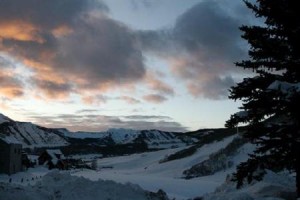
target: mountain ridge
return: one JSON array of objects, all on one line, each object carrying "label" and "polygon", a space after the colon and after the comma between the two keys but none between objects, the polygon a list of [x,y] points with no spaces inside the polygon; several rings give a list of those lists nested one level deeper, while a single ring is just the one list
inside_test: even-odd
[{"label": "mountain ridge", "polygon": [[5,135],[14,137],[23,144],[23,148],[33,148],[52,147],[50,148],[72,145],[72,144],[81,145],[92,145],[96,146],[111,145],[123,145],[135,143],[145,143],[150,148],[167,148],[183,146],[196,141],[198,139],[190,139],[193,137],[184,137],[181,133],[161,131],[159,130],[143,130],[121,129],[113,128],[103,132],[83,132],[85,131],[72,132],[64,128],[48,128],[37,125],[30,122],[23,122],[15,121],[0,113],[0,133]]}]

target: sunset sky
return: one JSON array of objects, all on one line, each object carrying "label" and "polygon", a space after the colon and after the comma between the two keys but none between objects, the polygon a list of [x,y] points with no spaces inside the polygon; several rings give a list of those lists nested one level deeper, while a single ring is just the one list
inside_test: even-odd
[{"label": "sunset sky", "polygon": [[235,67],[233,63],[247,57],[247,43],[240,38],[241,32],[237,29],[240,25],[253,23],[253,18],[251,13],[240,0],[72,0],[0,0],[0,113],[18,121],[28,121],[48,127],[64,127],[74,131],[82,130],[89,131],[103,131],[110,128],[153,129],[172,131],[183,131],[210,128],[223,127],[226,120],[237,110],[240,103],[228,99],[228,88],[251,73]]}]

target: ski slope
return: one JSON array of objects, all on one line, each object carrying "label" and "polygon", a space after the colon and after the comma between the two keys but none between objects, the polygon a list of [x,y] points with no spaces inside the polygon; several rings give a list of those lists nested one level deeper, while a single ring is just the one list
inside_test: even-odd
[{"label": "ski slope", "polygon": [[[231,136],[221,141],[206,145],[201,148],[193,155],[185,158],[164,163],[159,163],[164,157],[184,148],[169,149],[153,152],[117,157],[106,158],[98,160],[98,171],[83,171],[75,173],[74,175],[84,177],[94,181],[98,180],[98,179],[111,180],[121,183],[126,183],[128,182],[140,185],[144,189],[155,192],[159,189],[163,189],[167,193],[170,198],[183,199],[192,198],[212,192],[223,183],[227,175],[228,174],[234,172],[235,166],[229,169],[215,174],[211,176],[202,177],[188,180],[182,178],[182,172],[193,165],[202,161],[208,158],[210,154],[215,152],[224,147],[233,140],[235,136]],[[247,154],[253,150],[252,145],[245,145],[233,159],[236,164],[237,164],[247,158]]]}]

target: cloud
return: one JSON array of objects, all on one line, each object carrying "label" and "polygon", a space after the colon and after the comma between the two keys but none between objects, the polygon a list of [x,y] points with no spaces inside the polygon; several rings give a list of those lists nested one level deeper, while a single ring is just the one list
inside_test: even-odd
[{"label": "cloud", "polygon": [[[131,87],[138,83],[142,83],[151,90],[152,95],[145,95],[144,100],[159,103],[175,95],[173,88],[156,75],[148,75],[144,60],[144,54],[154,54],[168,61],[176,78],[183,81],[192,96],[216,99],[225,98],[226,89],[233,80],[228,79],[230,73],[241,73],[233,66],[233,62],[240,60],[246,53],[245,48],[241,42],[238,27],[248,14],[240,13],[233,15],[223,3],[231,4],[229,0],[220,1],[206,0],[200,2],[179,16],[173,28],[161,30],[141,31],[134,30],[119,22],[108,17],[109,8],[102,2],[98,0],[54,0],[43,2],[36,0],[5,0],[0,2],[0,51],[12,56],[26,65],[31,72],[31,81],[27,83],[41,95],[47,98],[67,98],[74,93],[80,95],[85,102],[89,103],[93,102],[91,92],[96,96],[108,91]],[[153,6],[158,4],[146,0],[130,2],[141,7]],[[129,103],[139,103],[138,99],[122,98]],[[240,10],[238,6],[234,4],[234,10]]]},{"label": "cloud", "polygon": [[[182,126],[180,123],[172,121],[172,119],[165,116],[124,116],[120,117],[116,116],[101,115],[89,114],[77,115],[67,114],[69,115],[64,114],[64,115],[55,116],[51,116],[33,115],[29,117],[29,120],[46,127],[53,128],[66,128],[73,131],[105,131],[111,128],[124,128],[138,130],[142,130],[157,129],[165,131],[183,132],[188,130],[187,128]],[[61,127],[56,127],[58,123]],[[155,119],[155,122],[150,120]]]},{"label": "cloud", "polygon": [[85,113],[92,113],[100,111],[96,109],[82,109],[75,112],[78,114]]},{"label": "cloud", "polygon": [[[197,4],[178,17],[174,27],[168,30],[154,31],[141,31],[137,33],[140,41],[141,48],[150,53],[155,54],[168,61],[171,66],[171,69],[175,76],[184,81],[187,88],[191,95],[198,97],[202,97],[212,99],[219,99],[227,97],[227,91],[228,87],[232,86],[234,82],[233,78],[229,78],[231,73],[242,73],[235,67],[233,63],[246,57],[247,47],[240,38],[240,32],[238,28],[242,23],[242,20],[247,21],[248,12],[234,15],[230,12],[238,10],[243,6],[227,1],[217,1],[205,0]],[[226,6],[222,5],[226,2]]]},{"label": "cloud", "polygon": [[85,104],[94,105],[98,105],[106,103],[109,98],[109,97],[99,94],[97,95],[83,95],[82,100]]},{"label": "cloud", "polygon": [[179,41],[182,46],[187,50],[192,53],[197,52],[200,50],[204,51],[208,53],[213,53],[215,57],[225,59],[235,60],[236,59],[243,55],[244,51],[240,48],[239,43],[240,33],[238,29],[240,25],[240,21],[237,19],[231,16],[221,8],[221,5],[216,1],[210,1],[206,0],[196,5],[187,11],[178,18],[173,31],[175,39]]},{"label": "cloud", "polygon": [[4,55],[0,55],[0,92],[1,98],[11,99],[16,98],[23,96],[24,92],[24,85],[20,79],[16,78],[17,74],[14,70],[15,66],[13,62],[8,58]]},{"label": "cloud", "polygon": [[69,83],[62,82],[58,82],[47,80],[35,79],[34,82],[39,90],[40,90],[45,94],[47,98],[56,99],[66,99],[69,95],[69,94],[72,90],[72,85]]},{"label": "cloud", "polygon": [[144,94],[143,99],[147,101],[147,102],[154,103],[159,104],[157,103],[162,103],[167,100],[167,98],[159,94],[148,94],[150,95],[145,95]]},{"label": "cloud", "polygon": [[146,83],[148,84],[149,88],[156,92],[160,93],[162,95],[168,95],[173,96],[175,93],[172,87],[166,83],[158,79],[156,75],[152,73],[148,72],[146,78]]},{"label": "cloud", "polygon": [[154,120],[152,119],[157,120],[168,120],[173,119],[167,116],[163,116],[151,115],[131,115],[129,116],[124,116],[124,118],[132,120],[147,120],[151,119]]},{"label": "cloud", "polygon": [[145,72],[142,53],[135,45],[135,41],[133,35],[129,29],[113,20],[103,16],[98,18],[90,17],[77,24],[78,31],[71,34],[60,43],[60,49],[63,53],[59,54],[54,60],[62,66],[58,69],[63,73],[66,73],[72,70],[72,75],[87,81],[80,84],[80,86],[91,88],[100,86],[104,83],[119,84],[136,81],[140,79],[144,76]]},{"label": "cloud", "polygon": [[1,96],[6,98],[11,99],[15,98],[20,97],[24,94],[23,91],[22,82],[15,78],[13,74],[7,73],[3,71],[0,71],[0,83],[1,87],[0,88],[0,92]]},{"label": "cloud", "polygon": [[137,104],[141,103],[141,101],[135,98],[127,96],[121,96],[119,99],[123,100],[129,104]]},{"label": "cloud", "polygon": [[131,84],[142,80],[145,74],[144,58],[141,51],[136,44],[136,40],[132,30],[120,23],[107,17],[108,8],[100,1],[94,0],[89,0],[85,1],[79,0],[56,0],[44,2],[37,0],[20,1],[20,0],[0,1],[0,29],[3,30],[0,34],[0,50],[22,61],[32,72],[32,81],[43,95],[50,98],[55,97],[55,93],[60,94],[59,97],[68,97],[71,93],[84,94],[88,91],[101,92],[114,88],[126,87]]},{"label": "cloud", "polygon": [[91,9],[95,9],[107,12],[108,10],[107,6],[100,1],[94,0],[84,0],[86,1],[78,0],[53,0],[49,1],[29,0],[24,1],[20,0],[4,0],[0,2],[0,21],[8,22],[21,20],[38,26],[37,27],[41,29],[46,30],[52,29],[57,27],[57,25],[63,24],[67,25],[83,13],[85,13]]},{"label": "cloud", "polygon": [[218,77],[214,77],[206,81],[200,81],[197,83],[189,83],[187,87],[188,87],[188,91],[195,97],[200,96],[204,96],[208,98],[217,100],[219,99],[223,99],[228,97],[228,91],[231,86],[234,85],[234,81],[232,77],[228,77],[222,78]]}]

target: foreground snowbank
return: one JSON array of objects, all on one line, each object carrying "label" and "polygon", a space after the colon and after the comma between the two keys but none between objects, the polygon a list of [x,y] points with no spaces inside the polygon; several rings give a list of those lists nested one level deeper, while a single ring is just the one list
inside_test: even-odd
[{"label": "foreground snowbank", "polygon": [[167,198],[164,193],[165,192],[160,191],[156,193],[148,192],[140,188],[139,186],[131,184],[122,184],[111,181],[97,180],[99,181],[91,181],[82,177],[71,176],[71,175],[65,173],[61,173],[57,171],[53,171],[43,177],[36,185],[32,186],[28,186],[14,185],[6,183],[0,183],[0,199],[11,200],[46,200],[50,199],[75,200],[100,200],[104,199],[117,200],[134,200],[166,200]]},{"label": "foreground snowbank", "polygon": [[204,196],[203,200],[269,200],[296,199],[295,179],[288,174],[285,173],[277,174],[271,171],[267,171],[267,173],[262,181],[254,183],[249,185],[245,185],[242,189],[237,190],[234,183],[230,181],[226,181],[224,184],[217,188],[215,192]]}]

